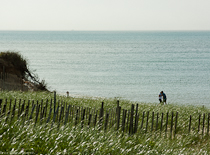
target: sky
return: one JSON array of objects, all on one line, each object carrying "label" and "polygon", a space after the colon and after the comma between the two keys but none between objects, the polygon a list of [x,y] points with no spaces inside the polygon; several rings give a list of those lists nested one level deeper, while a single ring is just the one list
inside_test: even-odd
[{"label": "sky", "polygon": [[0,0],[0,30],[56,30],[67,31],[71,30],[92,31],[100,31],[109,30],[107,31],[117,30],[121,31],[126,30],[136,31],[153,30],[210,30],[210,0]]}]

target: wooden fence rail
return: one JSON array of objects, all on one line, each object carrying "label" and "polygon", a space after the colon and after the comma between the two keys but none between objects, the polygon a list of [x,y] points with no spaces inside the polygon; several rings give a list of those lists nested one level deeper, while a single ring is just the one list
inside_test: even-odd
[{"label": "wooden fence rail", "polygon": [[[121,109],[119,102],[118,100],[116,104],[116,108],[112,109],[104,109],[104,102],[101,103],[101,108],[99,109],[92,108],[86,107],[81,107],[76,105],[72,105],[61,101],[56,101],[52,99],[44,101],[43,100],[39,101],[29,100],[28,101],[22,100],[14,100],[14,101],[5,99],[4,101],[0,98],[0,122],[4,121],[11,124],[14,120],[21,120],[23,124],[27,121],[28,122],[33,122],[35,126],[41,124],[47,124],[51,123],[51,125],[57,124],[58,128],[62,125],[68,125],[69,121],[75,125],[80,125],[82,129],[84,126],[90,127],[94,127],[98,126],[100,130],[108,131],[110,129],[121,130],[121,131],[130,135],[137,133],[156,133],[165,134],[165,136],[171,138],[175,138],[177,134],[182,134],[182,132],[189,133],[196,131],[202,135],[209,135],[209,124],[210,114],[202,114],[204,115],[199,114],[197,121],[192,128],[192,115],[189,116],[189,123],[186,129],[180,125],[180,127],[178,122],[179,114],[178,112],[157,113],[148,111],[138,111],[138,104],[134,105],[134,104],[131,105],[131,109]],[[197,123],[197,130],[195,127]]]}]

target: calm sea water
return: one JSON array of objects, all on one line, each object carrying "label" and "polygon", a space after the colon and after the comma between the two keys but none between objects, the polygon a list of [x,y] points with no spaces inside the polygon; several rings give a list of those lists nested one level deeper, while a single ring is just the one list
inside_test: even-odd
[{"label": "calm sea water", "polygon": [[19,51],[29,62],[31,70],[35,70],[39,77],[47,82],[50,90],[55,90],[61,94],[69,91],[71,95],[97,96],[104,97],[118,97],[135,101],[158,103],[158,93],[163,90],[167,96],[169,104],[172,103],[202,105],[210,105],[210,31],[205,31],[155,32],[128,31],[120,32],[113,31],[107,32],[66,31],[0,31],[0,51]]}]

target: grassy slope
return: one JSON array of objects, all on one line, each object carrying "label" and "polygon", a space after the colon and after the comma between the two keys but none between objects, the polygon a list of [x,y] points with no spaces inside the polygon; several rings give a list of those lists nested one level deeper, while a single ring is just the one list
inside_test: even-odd
[{"label": "grassy slope", "polygon": [[[158,113],[179,112],[178,123],[178,132],[175,139],[165,138],[164,131],[161,135],[160,132],[152,132],[145,133],[141,131],[131,136],[122,133],[122,132],[111,129],[106,132],[100,131],[96,128],[86,128],[85,126],[82,130],[80,125],[76,126],[70,123],[65,126],[63,126],[58,130],[56,125],[52,126],[43,124],[34,126],[34,123],[23,124],[17,120],[11,124],[5,122],[5,117],[0,118],[0,152],[8,153],[44,153],[42,154],[52,153],[83,154],[126,154],[210,154],[209,146],[210,142],[209,138],[197,133],[196,130],[188,134],[187,129],[189,121],[189,115],[192,115],[193,127],[197,128],[197,119],[199,114],[208,113],[209,109],[200,107],[172,105],[162,106],[150,103],[139,103],[140,120],[141,119],[143,111],[147,112],[148,111]],[[57,100],[80,106],[96,108],[100,108],[102,100],[105,104],[104,105],[105,109],[116,107],[116,99],[104,99],[78,98],[68,98],[60,96],[57,96]],[[5,91],[0,93],[0,99],[8,99],[36,100],[40,100],[39,101],[53,98],[53,94],[45,92],[9,92]],[[130,109],[132,102],[126,101],[120,101],[120,106],[124,109]]]}]

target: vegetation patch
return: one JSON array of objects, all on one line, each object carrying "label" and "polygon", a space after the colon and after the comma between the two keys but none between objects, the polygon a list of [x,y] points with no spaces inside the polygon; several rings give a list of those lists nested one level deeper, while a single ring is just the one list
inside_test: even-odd
[{"label": "vegetation patch", "polygon": [[25,81],[29,81],[33,83],[38,90],[47,91],[48,91],[47,86],[47,85],[44,80],[41,80],[41,83],[37,75],[31,71],[30,72],[29,66],[27,61],[20,53],[16,52],[7,51],[5,52],[1,52],[0,55],[0,72],[6,71],[4,72],[8,73],[13,74],[20,78],[24,79]]},{"label": "vegetation patch", "polygon": [[[130,110],[132,104],[138,104],[139,121],[139,127],[137,132],[133,134],[130,134],[121,130],[121,124],[118,130],[116,128],[116,124],[106,130],[99,125],[94,126],[92,125],[88,126],[88,119],[83,123],[79,122],[75,124],[76,113],[71,114],[67,123],[55,121],[54,123],[52,118],[50,122],[46,123],[46,119],[41,119],[40,113],[38,116],[38,121],[35,122],[36,115],[34,114],[31,120],[23,112],[18,119],[17,117],[12,119],[12,111],[9,111],[11,102],[11,109],[16,104],[15,113],[17,114],[19,110],[19,102],[21,108],[23,104],[29,105],[29,115],[31,112],[33,103],[37,105],[48,105],[47,116],[49,115],[50,108],[50,100],[54,105],[54,100],[56,97],[56,108],[60,105],[65,107],[69,105],[75,109],[82,108],[91,108],[92,112],[100,109],[102,101],[104,104],[104,112],[108,112],[112,109],[116,109],[117,101],[116,99],[107,99],[101,98],[95,99],[84,97],[78,98],[61,96],[48,92],[34,92],[2,91],[0,97],[3,101],[1,105],[1,110],[6,103],[6,114],[1,111],[0,124],[0,153],[15,154],[143,154],[205,154],[210,154],[210,140],[208,134],[202,134],[202,127],[200,126],[200,132],[198,132],[198,116],[201,114],[206,114],[205,121],[207,123],[207,116],[209,109],[204,107],[186,106],[177,105],[173,104],[165,106],[153,103],[140,103],[123,100],[118,101],[122,109]],[[164,113],[164,119],[166,113],[179,112],[178,119],[176,136],[170,137],[170,118],[168,121],[169,130],[165,131],[165,128],[162,132],[159,128],[161,124],[158,124],[158,131],[154,127],[151,132],[151,116],[148,120],[148,128],[146,133],[146,123],[140,128],[142,120],[142,114],[144,111],[150,114]],[[192,130],[188,132],[189,116],[192,115]],[[201,119],[200,124],[202,124],[204,119]],[[42,111],[47,107],[43,106]],[[164,120],[163,126],[166,125]],[[123,114],[121,113],[121,119]]]}]

